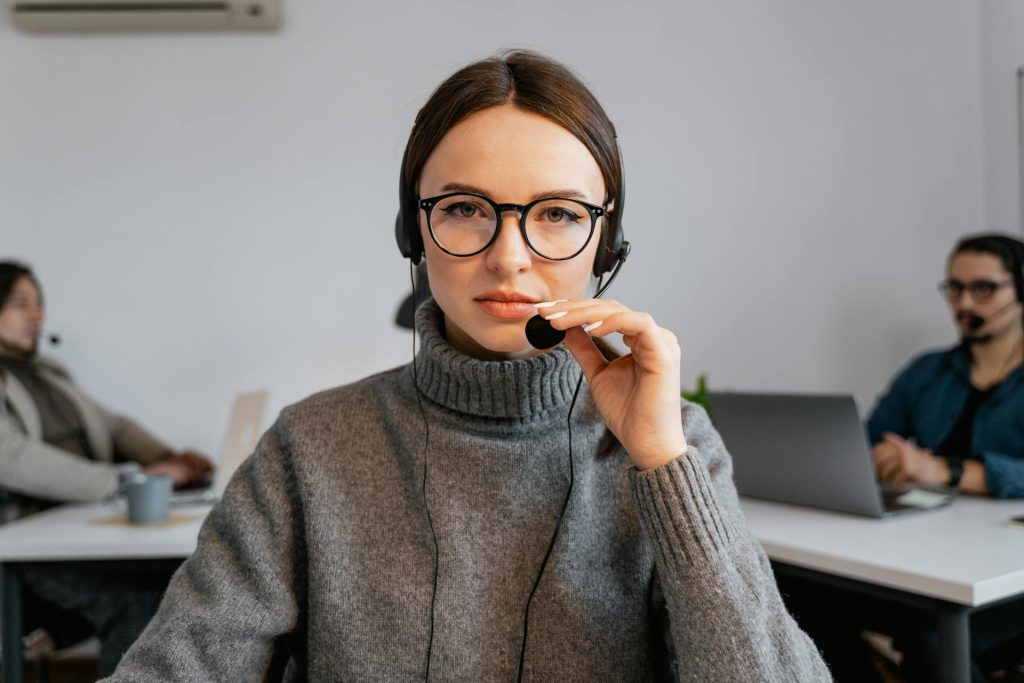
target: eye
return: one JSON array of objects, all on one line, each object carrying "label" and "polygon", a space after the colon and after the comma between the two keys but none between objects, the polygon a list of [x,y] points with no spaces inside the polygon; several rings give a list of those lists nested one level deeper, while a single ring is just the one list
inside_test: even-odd
[{"label": "eye", "polygon": [[464,201],[455,203],[445,208],[444,211],[448,214],[458,218],[473,218],[479,211],[478,207],[470,203]]},{"label": "eye", "polygon": [[543,218],[548,221],[555,223],[564,222],[575,222],[579,220],[580,216],[574,212],[564,207],[550,207],[545,209],[542,213]]},{"label": "eye", "polygon": [[988,296],[992,294],[995,289],[995,284],[988,282],[978,282],[973,284],[972,288],[977,295],[982,296]]}]

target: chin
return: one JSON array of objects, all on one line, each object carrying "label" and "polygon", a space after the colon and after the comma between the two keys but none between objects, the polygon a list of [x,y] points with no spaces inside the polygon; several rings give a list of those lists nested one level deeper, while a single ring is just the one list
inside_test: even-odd
[{"label": "chin", "polygon": [[495,330],[485,332],[479,336],[473,335],[474,342],[490,353],[509,356],[519,356],[530,355],[537,351],[529,343],[526,338],[524,330]]},{"label": "chin", "polygon": [[463,338],[468,337],[477,348],[480,356],[496,359],[519,357],[535,354],[536,350],[531,346],[525,335],[525,323],[515,322],[494,324],[486,321],[476,325],[459,326]]}]

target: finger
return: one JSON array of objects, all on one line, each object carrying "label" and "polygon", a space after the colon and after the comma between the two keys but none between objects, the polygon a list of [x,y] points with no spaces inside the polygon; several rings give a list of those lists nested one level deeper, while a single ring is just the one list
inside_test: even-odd
[{"label": "finger", "polygon": [[900,436],[894,433],[890,432],[886,432],[882,435],[888,442],[900,445],[907,445],[908,442]]},{"label": "finger", "polygon": [[601,299],[591,298],[589,299],[565,300],[559,300],[548,302],[542,302],[534,305],[539,314],[546,315],[556,312],[576,310],[590,306],[601,305],[610,305],[620,307],[624,307],[621,303],[613,299],[603,298]]},{"label": "finger", "polygon": [[872,449],[872,458],[876,465],[880,462],[884,461],[891,457],[896,452],[891,444],[886,442],[881,442]]},{"label": "finger", "polygon": [[894,475],[900,470],[900,463],[898,457],[886,456],[881,459],[876,468],[879,477],[886,481],[891,480]]},{"label": "finger", "polygon": [[593,379],[609,364],[601,352],[587,333],[577,326],[566,331],[566,336],[564,342],[565,346],[576,359],[588,383],[592,383]]},{"label": "finger", "polygon": [[201,472],[206,472],[212,469],[212,464],[209,460],[195,452],[189,452],[189,461],[191,466]]},{"label": "finger", "polygon": [[907,473],[903,472],[899,472],[895,477],[893,481],[893,485],[898,486],[906,486],[915,483],[915,478]]},{"label": "finger", "polygon": [[890,466],[891,459],[884,454],[880,454],[876,460],[874,466],[875,472],[878,477],[882,478],[884,472],[887,472]]},{"label": "finger", "polygon": [[586,300],[588,301],[568,302],[562,303],[546,308],[538,309],[538,313],[547,320],[557,329],[565,330],[573,327],[586,325],[601,322],[612,314],[630,310],[617,302],[600,300]]},{"label": "finger", "polygon": [[887,483],[895,484],[901,471],[898,461],[886,463],[879,473],[880,478]]}]

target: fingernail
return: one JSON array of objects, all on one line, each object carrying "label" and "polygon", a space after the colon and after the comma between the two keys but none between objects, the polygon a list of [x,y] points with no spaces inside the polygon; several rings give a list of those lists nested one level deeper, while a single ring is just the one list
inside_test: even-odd
[{"label": "fingernail", "polygon": [[588,333],[602,325],[604,321],[603,320],[582,326],[583,331]]},{"label": "fingernail", "polygon": [[538,309],[550,307],[560,303],[566,302],[568,300],[554,300],[556,301],[543,302],[535,304],[535,308],[539,308]]},{"label": "fingernail", "polygon": [[548,316],[544,316],[544,319],[550,321],[560,318],[566,315],[567,313],[566,311],[557,312],[552,314]]}]

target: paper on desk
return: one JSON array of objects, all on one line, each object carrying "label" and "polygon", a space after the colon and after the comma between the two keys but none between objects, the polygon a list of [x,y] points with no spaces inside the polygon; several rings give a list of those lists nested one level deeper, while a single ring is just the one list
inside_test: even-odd
[{"label": "paper on desk", "polygon": [[914,507],[925,508],[929,508],[938,506],[944,503],[948,500],[949,496],[945,494],[933,492],[921,489],[913,489],[901,495],[895,499],[898,504]]}]

